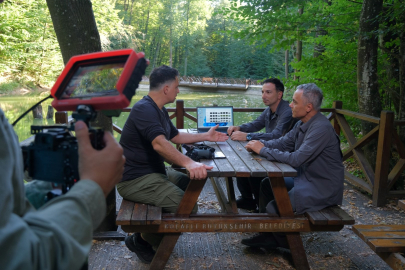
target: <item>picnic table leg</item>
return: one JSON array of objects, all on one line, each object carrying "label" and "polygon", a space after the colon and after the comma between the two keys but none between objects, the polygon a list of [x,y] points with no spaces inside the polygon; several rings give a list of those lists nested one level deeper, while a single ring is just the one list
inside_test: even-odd
[{"label": "picnic table leg", "polygon": [[167,263],[176,244],[179,237],[180,237],[181,233],[172,233],[170,234],[165,234],[162,240],[154,257],[150,266],[150,269],[164,269],[164,268]]},{"label": "picnic table leg", "polygon": [[[186,190],[175,215],[185,217],[189,216],[192,211],[204,186],[206,182],[206,178],[205,180],[191,180]],[[150,269],[163,269],[167,263],[181,233],[171,233],[169,234],[165,234],[151,263]]]},{"label": "picnic table leg", "polygon": [[[292,207],[285,184],[284,177],[270,177],[270,182],[273,192],[278,209],[281,217],[294,217],[294,213]],[[299,232],[295,233],[286,233],[287,239],[291,252],[296,269],[310,269],[305,251],[302,240]]]},{"label": "picnic table leg", "polygon": [[238,211],[236,203],[235,193],[234,188],[233,181],[232,177],[227,177],[226,180],[227,187],[228,201],[231,207],[233,213],[238,213]]}]

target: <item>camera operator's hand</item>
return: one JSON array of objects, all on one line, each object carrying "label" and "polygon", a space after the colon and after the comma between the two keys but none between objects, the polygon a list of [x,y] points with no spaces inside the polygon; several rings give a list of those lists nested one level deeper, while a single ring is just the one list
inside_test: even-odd
[{"label": "camera operator's hand", "polygon": [[203,180],[207,178],[207,170],[209,170],[213,168],[212,166],[208,166],[204,164],[197,162],[193,161],[189,163],[185,166],[185,167],[189,173],[189,175],[190,179],[201,180]]},{"label": "camera operator's hand", "polygon": [[105,132],[104,137],[105,147],[101,150],[95,150],[92,146],[90,142],[88,129],[86,125],[82,120],[75,123],[75,130],[78,143],[79,165],[79,174],[81,179],[90,179],[97,183],[102,189],[106,198],[109,193],[120,180],[122,176],[124,168],[125,158],[123,155],[123,150],[113,137],[111,133]]},{"label": "camera operator's hand", "polygon": [[238,131],[240,131],[240,127],[238,126],[231,126],[227,129],[227,133],[230,137],[231,136],[233,132]]}]

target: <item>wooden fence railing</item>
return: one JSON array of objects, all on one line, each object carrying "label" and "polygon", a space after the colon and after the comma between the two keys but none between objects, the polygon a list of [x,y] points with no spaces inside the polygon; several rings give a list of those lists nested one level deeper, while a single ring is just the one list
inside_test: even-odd
[{"label": "wooden fence railing", "polygon": [[[189,76],[181,76],[179,77],[180,85],[199,85],[212,86],[214,87],[230,85],[233,86],[241,86],[247,89],[249,85],[261,85],[261,83],[257,80],[252,79],[248,78],[233,78],[211,77]],[[145,81],[149,81],[149,78],[147,76],[143,76],[142,80]]]},{"label": "wooden fence railing", "polygon": [[[342,101],[335,101],[332,108],[321,109],[321,112],[329,113],[328,118],[331,122],[337,134],[343,133],[350,147],[343,151],[343,162],[352,157],[356,159],[360,168],[364,174],[365,179],[360,178],[345,170],[345,179],[362,190],[372,194],[373,206],[383,206],[386,202],[387,198],[394,197],[405,197],[405,190],[391,190],[395,183],[399,179],[405,168],[405,147],[396,131],[396,126],[405,125],[405,121],[394,121],[394,112],[388,111],[382,111],[380,118],[375,117],[342,109]],[[176,127],[180,129],[184,128],[184,120],[187,118],[195,122],[198,120],[188,112],[196,112],[197,108],[192,108],[184,107],[184,102],[177,99],[175,108],[166,108],[170,114],[170,119],[176,118]],[[351,117],[370,122],[375,123],[376,127],[361,138],[357,139],[345,117]],[[376,163],[375,168],[372,167],[366,158],[362,148],[374,139],[378,139]],[[391,152],[391,148],[398,153],[399,159],[393,169],[390,172],[389,163],[393,158]],[[234,108],[234,112],[263,112],[264,108]],[[119,127],[113,124],[113,130],[119,133],[123,130]],[[125,108],[123,112],[130,112],[132,108]]]}]

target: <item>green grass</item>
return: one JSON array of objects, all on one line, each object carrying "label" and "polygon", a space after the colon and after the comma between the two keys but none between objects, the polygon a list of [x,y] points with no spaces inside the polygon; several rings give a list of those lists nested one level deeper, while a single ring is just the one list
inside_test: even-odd
[{"label": "green grass", "polygon": [[9,82],[1,83],[0,86],[0,92],[1,94],[5,94],[11,92],[16,89],[20,87],[21,86],[20,83],[13,81]]}]

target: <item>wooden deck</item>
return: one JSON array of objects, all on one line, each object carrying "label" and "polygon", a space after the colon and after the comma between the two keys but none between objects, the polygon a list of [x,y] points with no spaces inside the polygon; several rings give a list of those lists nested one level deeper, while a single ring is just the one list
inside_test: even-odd
[{"label": "wooden deck", "polygon": [[[248,248],[240,244],[240,240],[252,234],[246,233],[185,233],[180,238],[165,269],[293,269],[289,253],[285,250],[272,251],[268,250]],[[314,232],[302,234],[305,248],[311,269],[390,269],[386,263],[381,259],[358,237],[352,231],[349,225],[339,232]],[[405,212],[397,207],[397,200],[383,207],[373,207],[369,198],[356,191],[350,186],[346,184],[343,208],[356,219],[356,223],[363,224],[401,224],[405,218]],[[149,269],[149,265],[144,264],[139,261],[136,255],[127,249],[123,241],[115,241],[94,241],[89,258],[89,269]],[[220,209],[211,184],[208,180],[199,198],[199,211],[209,213],[218,213]],[[122,200],[118,195],[117,208]]]}]

